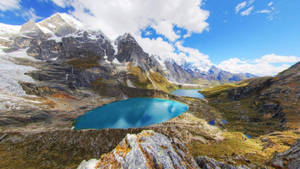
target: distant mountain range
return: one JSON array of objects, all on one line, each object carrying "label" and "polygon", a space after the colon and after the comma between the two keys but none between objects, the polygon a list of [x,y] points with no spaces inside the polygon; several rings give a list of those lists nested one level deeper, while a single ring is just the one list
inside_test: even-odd
[{"label": "distant mountain range", "polygon": [[222,82],[227,82],[238,81],[256,76],[249,74],[236,74],[224,71],[212,65],[206,72],[201,66],[197,67],[189,64],[176,63],[175,60],[169,59],[163,61],[159,60],[159,56],[154,56],[147,54],[130,34],[123,35],[113,41],[105,36],[101,31],[93,31],[85,28],[82,23],[81,23],[70,15],[62,13],[57,13],[52,16],[40,22],[36,23],[31,20],[21,26],[16,26],[0,24],[0,44],[5,50],[8,53],[21,49],[25,49],[28,55],[41,60],[62,63],[69,59],[74,59],[83,58],[88,59],[88,55],[93,55],[93,57],[99,57],[99,64],[106,65],[110,64],[116,66],[119,62],[121,66],[130,63],[135,66],[139,67],[143,71],[155,70],[168,79],[169,81],[183,83],[195,83],[200,79],[217,81]]}]

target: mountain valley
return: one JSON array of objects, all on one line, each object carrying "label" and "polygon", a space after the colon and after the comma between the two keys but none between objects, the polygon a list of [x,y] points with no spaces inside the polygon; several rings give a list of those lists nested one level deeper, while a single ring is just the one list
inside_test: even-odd
[{"label": "mountain valley", "polygon": [[[227,72],[213,65],[206,71],[170,60],[162,61],[159,57],[145,52],[133,35],[125,34],[113,41],[100,31],[90,30],[72,16],[62,13],[58,13],[37,23],[31,20],[21,26],[0,25],[0,159],[0,168],[77,168],[81,169],[98,168],[230,168],[246,169],[251,168],[286,168],[297,169],[300,165],[299,141],[300,135],[300,62],[273,77],[260,77],[250,74],[239,74]],[[117,101],[143,97],[168,99],[183,103],[189,107],[188,111],[168,121],[141,128],[88,130],[74,130],[74,123],[78,117],[98,107]],[[175,89],[200,89],[204,99],[171,95]]]}]

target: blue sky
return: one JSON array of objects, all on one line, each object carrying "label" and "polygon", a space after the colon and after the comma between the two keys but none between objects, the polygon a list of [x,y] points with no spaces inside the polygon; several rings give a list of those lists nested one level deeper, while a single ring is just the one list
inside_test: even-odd
[{"label": "blue sky", "polygon": [[94,29],[100,29],[112,39],[126,32],[132,33],[145,49],[149,53],[162,56],[166,58],[175,58],[179,63],[184,62],[191,62],[200,67],[206,67],[213,64],[218,66],[223,69],[233,72],[248,72],[260,75],[273,75],[300,60],[300,21],[299,0],[203,0],[180,0],[175,2],[180,4],[172,4],[176,1],[168,0],[161,2],[158,0],[145,0],[143,4],[135,0],[128,0],[129,4],[124,4],[125,1],[115,0],[102,0],[98,1],[88,0],[1,0],[0,5],[0,22],[8,24],[19,25],[24,23],[30,19],[39,21],[57,12],[65,12],[69,13]]},{"label": "blue sky", "polygon": [[[275,10],[273,14],[251,14],[248,16],[237,15],[233,9],[239,1],[222,1],[222,5],[219,0],[208,0],[204,8],[211,11],[208,21],[210,24],[210,31],[200,34],[194,35],[186,40],[185,45],[197,48],[201,51],[209,55],[214,63],[219,63],[229,57],[240,57],[246,59],[256,59],[266,54],[273,53],[281,55],[293,55],[300,56],[300,21],[299,23],[300,13],[299,9],[300,5],[300,1],[294,0],[283,0],[273,1]],[[266,8],[268,3],[272,1],[258,0],[260,1],[255,2],[255,8],[262,10]],[[269,15],[273,15],[274,18],[271,20]]]}]

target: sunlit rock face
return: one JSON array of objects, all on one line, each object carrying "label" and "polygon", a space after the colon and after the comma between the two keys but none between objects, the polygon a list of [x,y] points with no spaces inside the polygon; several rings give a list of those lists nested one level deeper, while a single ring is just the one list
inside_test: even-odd
[{"label": "sunlit rock face", "polygon": [[113,151],[102,156],[96,163],[94,159],[88,161],[84,161],[79,165],[78,169],[90,169],[95,168],[99,169],[108,168],[122,168],[127,169],[136,168],[145,169],[150,168],[187,169],[194,169],[199,168],[196,162],[193,158],[188,152],[184,144],[183,144],[177,139],[170,139],[163,135],[152,131],[143,131],[137,135],[133,134],[128,134],[119,144]]}]

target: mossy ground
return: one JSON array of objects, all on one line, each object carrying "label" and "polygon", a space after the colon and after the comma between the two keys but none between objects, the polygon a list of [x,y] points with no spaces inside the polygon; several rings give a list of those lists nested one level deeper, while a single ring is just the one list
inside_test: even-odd
[{"label": "mossy ground", "polygon": [[88,57],[82,58],[77,58],[67,61],[68,64],[74,66],[74,68],[76,68],[82,70],[94,67],[98,67],[99,65],[98,61],[99,61],[101,57],[99,56],[89,55]]},{"label": "mossy ground", "polygon": [[129,64],[128,69],[130,76],[131,74],[130,79],[136,87],[146,89],[154,89],[156,86],[157,90],[161,90],[167,92],[178,89],[178,86],[170,83],[165,77],[158,72],[154,71],[149,71],[149,76],[147,76],[147,73],[141,70],[141,68],[131,65],[130,66]]},{"label": "mossy ground", "polygon": [[[300,133],[297,131],[288,130],[290,131],[279,132],[275,132],[271,134],[267,135],[260,136],[259,138],[249,139],[241,132],[224,132],[223,134],[224,140],[219,142],[214,142],[207,144],[195,141],[188,145],[188,150],[192,153],[194,157],[201,156],[207,156],[214,159],[228,163],[234,162],[236,164],[240,165],[249,163],[254,164],[260,167],[266,166],[272,158],[275,152],[282,152],[288,150],[293,143],[300,137]],[[236,155],[241,155],[250,161],[250,162],[240,159],[235,159]],[[265,141],[263,143],[262,139],[263,137]]]},{"label": "mossy ground", "polygon": [[[242,155],[248,159],[253,163],[261,167],[268,164],[269,161],[275,152],[282,152],[287,150],[300,136],[299,128],[295,127],[295,123],[299,125],[299,118],[295,118],[295,113],[288,113],[288,106],[293,107],[292,105],[286,106],[285,102],[281,102],[285,112],[287,112],[287,122],[294,124],[294,128],[288,130],[284,130],[281,128],[279,119],[274,119],[271,114],[262,114],[258,112],[257,107],[255,107],[255,94],[245,98],[234,100],[228,97],[228,91],[235,88],[248,86],[248,81],[235,84],[225,84],[202,90],[201,93],[204,93],[208,100],[210,105],[214,107],[222,113],[222,118],[226,119],[229,122],[225,125],[226,131],[223,135],[226,138],[220,142],[213,142],[209,145],[198,142],[194,142],[188,146],[194,156],[202,155],[206,155],[208,156],[224,162],[236,155]],[[252,135],[252,139],[247,139],[244,134]],[[242,164],[245,162],[241,162],[234,160],[237,164]],[[293,110],[289,112],[293,112],[298,109],[294,106]],[[286,98],[286,97],[280,95],[279,99]],[[294,115],[294,120],[290,120],[291,116]]]},{"label": "mossy ground", "polygon": [[[0,141],[0,169],[34,169],[38,168],[45,169],[73,169],[77,168],[81,161],[85,159],[99,158],[101,155],[110,151],[125,137],[127,133],[137,133],[141,130],[136,131],[132,130],[120,130],[117,129],[113,130],[94,130],[86,131],[60,130],[51,132],[33,133],[25,133],[21,134],[17,133],[8,133],[4,140]],[[120,147],[119,151],[128,152]],[[0,136],[4,135],[0,132]]]},{"label": "mossy ground", "polygon": [[227,121],[226,128],[230,131],[238,131],[242,132],[251,136],[258,136],[269,133],[273,131],[283,130],[280,125],[280,120],[278,119],[271,118],[271,115],[267,114],[263,114],[259,113],[257,108],[254,104],[255,99],[253,98],[256,96],[249,95],[249,97],[243,98],[238,100],[234,100],[228,97],[228,90],[240,87],[244,87],[248,85],[248,82],[241,82],[239,83],[233,83],[229,84],[229,83],[202,90],[201,93],[203,93],[209,101],[209,104],[217,109],[222,113],[222,117]]},{"label": "mossy ground", "polygon": [[147,77],[145,73],[146,73],[141,70],[141,68],[134,66],[130,64],[129,63],[128,70],[130,76],[131,74],[131,78],[130,79],[136,87],[146,89],[154,89],[154,88],[151,82]]},{"label": "mossy ground", "polygon": [[92,89],[98,93],[99,94],[103,96],[117,96],[120,92],[120,90],[116,83],[116,81],[111,79],[98,78],[97,80],[93,81],[91,85]]},{"label": "mossy ground", "polygon": [[292,130],[280,131],[274,132],[267,135],[263,135],[258,138],[263,141],[262,143],[264,147],[263,150],[263,152],[269,157],[273,157],[271,156],[275,153],[273,152],[283,152],[289,149],[294,142],[298,139],[300,138],[300,129],[294,129],[296,130]]},{"label": "mossy ground", "polygon": [[178,88],[178,86],[170,83],[164,76],[157,72],[153,72],[155,71],[151,72],[150,73],[150,77],[155,84],[158,89],[163,91],[168,92],[175,90],[179,89]]},{"label": "mossy ground", "polygon": [[269,118],[268,116],[258,113],[256,109],[255,109],[251,106],[252,100],[250,99],[241,99],[243,100],[235,101],[225,101],[225,99],[222,103],[220,100],[219,102],[211,103],[211,106],[216,107],[221,113],[222,111],[222,116],[228,123],[226,124],[226,128],[230,131],[238,131],[242,132],[251,136],[258,136],[269,133],[268,132],[281,130],[279,123],[281,122],[277,119]]},{"label": "mossy ground", "polygon": [[224,91],[234,88],[247,86],[249,84],[246,82],[242,82],[238,83],[226,83],[221,85],[217,85],[213,87],[209,88],[206,88],[201,91],[201,93],[206,94],[204,95],[211,96],[209,97],[215,96],[223,92]]},{"label": "mossy ground", "polygon": [[204,86],[215,86],[220,85],[220,82],[218,81],[211,80],[207,80],[199,78],[200,79],[193,79],[191,82],[195,84],[198,84]]},{"label": "mossy ground", "polygon": [[[199,142],[194,142],[190,145],[188,147],[191,152],[194,156],[207,156],[211,158],[213,158],[220,161],[226,162],[226,159],[229,159],[237,155],[241,155],[245,157],[257,165],[258,165],[262,166],[265,161],[263,159],[267,159],[265,154],[262,151],[263,147],[258,139],[247,139],[247,137],[241,133],[239,132],[224,132],[223,134],[224,140],[220,142],[216,142],[208,144],[204,144]],[[240,161],[241,164],[245,161]],[[237,162],[239,161],[234,161]]]}]

